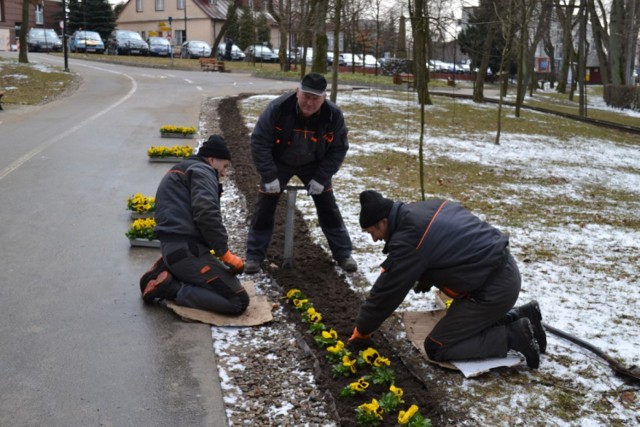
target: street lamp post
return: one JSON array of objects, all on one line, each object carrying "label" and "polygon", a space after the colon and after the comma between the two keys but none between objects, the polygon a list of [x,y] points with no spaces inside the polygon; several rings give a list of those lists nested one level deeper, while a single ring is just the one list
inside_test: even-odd
[{"label": "street lamp post", "polygon": [[68,63],[68,55],[67,36],[66,21],[67,23],[66,14],[66,0],[62,0],[62,32],[64,63],[64,68],[65,72],[69,72]]}]

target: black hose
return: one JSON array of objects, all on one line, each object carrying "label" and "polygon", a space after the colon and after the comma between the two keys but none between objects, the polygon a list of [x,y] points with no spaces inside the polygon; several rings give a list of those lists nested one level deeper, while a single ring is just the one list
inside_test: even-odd
[{"label": "black hose", "polygon": [[620,375],[632,379],[636,381],[640,381],[640,368],[633,366],[629,368],[626,368],[599,348],[589,343],[566,332],[551,326],[545,323],[542,324],[546,331],[550,332],[592,352],[606,361],[613,370]]}]

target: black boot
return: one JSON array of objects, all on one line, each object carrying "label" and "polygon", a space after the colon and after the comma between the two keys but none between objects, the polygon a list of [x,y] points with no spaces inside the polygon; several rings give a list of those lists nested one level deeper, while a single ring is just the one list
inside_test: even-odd
[{"label": "black boot", "polygon": [[165,270],[160,273],[156,278],[149,281],[143,292],[142,299],[147,303],[153,302],[156,299],[175,299],[176,296],[181,287],[181,284],[173,278],[169,272]]},{"label": "black boot", "polygon": [[515,320],[525,317],[529,319],[533,327],[534,335],[539,346],[540,352],[542,354],[546,353],[547,343],[546,335],[541,321],[542,319],[540,308],[538,302],[534,300],[524,305],[510,310],[507,316],[511,317]]},{"label": "black boot", "polygon": [[150,281],[156,279],[162,271],[168,270],[161,256],[153,265],[150,269],[141,276],[139,284],[141,293],[144,293],[145,288],[146,288]]},{"label": "black boot", "polygon": [[519,352],[525,356],[527,364],[531,369],[536,369],[539,367],[540,357],[540,353],[538,344],[534,336],[533,328],[529,319],[525,317],[507,325],[508,339],[508,348]]}]

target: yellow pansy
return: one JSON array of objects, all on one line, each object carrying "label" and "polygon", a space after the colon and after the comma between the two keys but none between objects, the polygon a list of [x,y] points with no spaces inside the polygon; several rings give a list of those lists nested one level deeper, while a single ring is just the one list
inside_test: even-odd
[{"label": "yellow pansy", "polygon": [[322,331],[321,336],[326,339],[336,339],[338,338],[338,334],[337,333],[334,329],[330,329],[329,331]]},{"label": "yellow pansy", "polygon": [[362,404],[357,408],[359,408],[364,411],[375,415],[378,419],[382,420],[383,419],[382,414],[384,411],[380,407],[378,402],[376,399],[372,399],[371,403],[366,403]]},{"label": "yellow pansy", "polygon": [[417,405],[414,404],[410,406],[408,410],[404,411],[404,410],[399,411],[398,420],[399,425],[404,425],[408,424],[412,417],[417,413],[419,409]]},{"label": "yellow pansy", "polygon": [[327,347],[327,351],[331,353],[340,353],[344,348],[344,342],[340,340],[338,340],[334,346],[331,346]]},{"label": "yellow pansy", "polygon": [[358,359],[350,359],[348,355],[344,355],[342,359],[342,362],[343,366],[350,368],[350,369],[352,373],[356,373],[357,371],[355,364],[356,364],[357,360]]},{"label": "yellow pansy", "polygon": [[394,386],[396,385],[391,385],[389,389],[398,399],[401,399],[403,395],[403,391],[401,388]]}]

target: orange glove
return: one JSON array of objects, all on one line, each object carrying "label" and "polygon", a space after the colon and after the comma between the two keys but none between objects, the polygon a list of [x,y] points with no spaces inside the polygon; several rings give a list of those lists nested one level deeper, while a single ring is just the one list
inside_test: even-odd
[{"label": "orange glove", "polygon": [[372,334],[371,333],[364,335],[363,335],[358,331],[357,327],[355,327],[351,337],[350,336],[349,341],[359,340],[363,340],[368,339],[370,338]]},{"label": "orange glove", "polygon": [[347,344],[347,348],[351,351],[357,354],[359,351],[367,349],[369,347],[374,347],[373,342],[370,338],[372,334],[363,335],[358,331],[357,327],[355,327],[352,335],[349,339]]},{"label": "orange glove", "polygon": [[244,261],[239,257],[234,254],[229,250],[219,259],[224,263],[229,266],[232,274],[239,274],[243,272],[244,266]]}]

